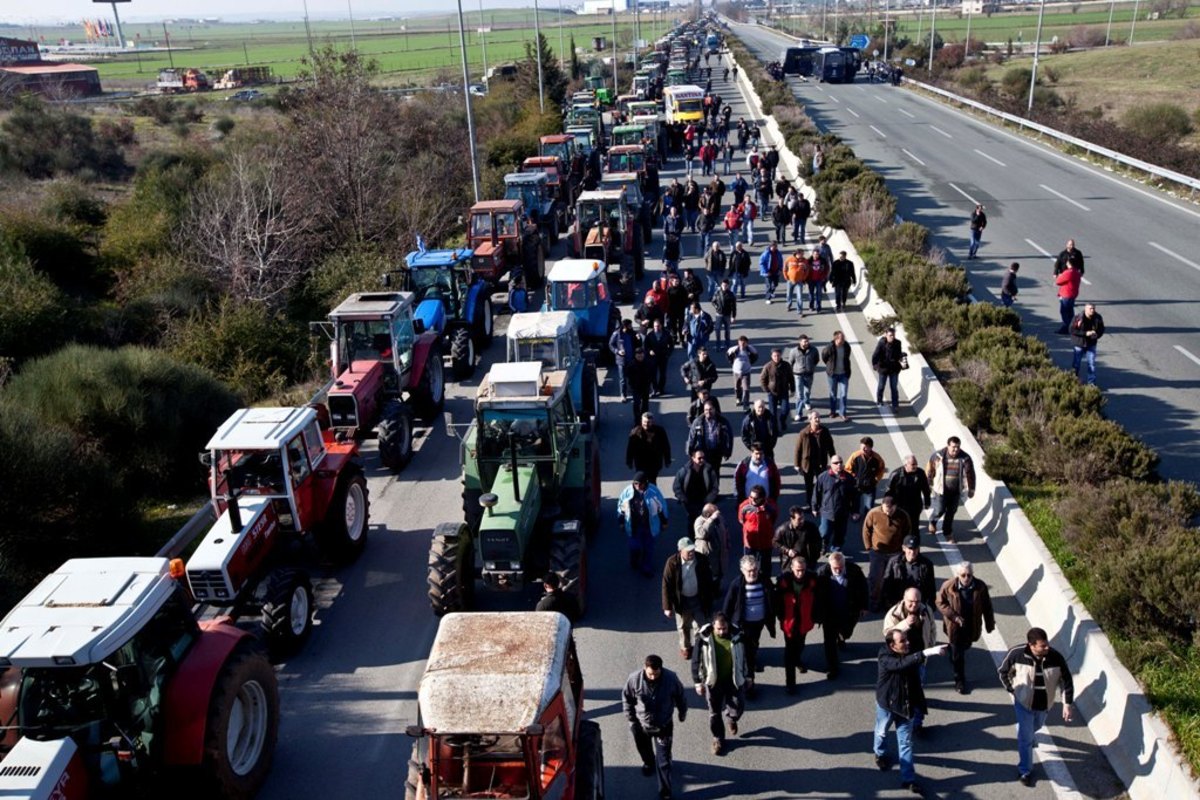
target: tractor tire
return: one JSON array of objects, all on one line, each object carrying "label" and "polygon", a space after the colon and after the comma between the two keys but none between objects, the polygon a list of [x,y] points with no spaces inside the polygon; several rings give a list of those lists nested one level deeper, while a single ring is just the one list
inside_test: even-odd
[{"label": "tractor tire", "polygon": [[427,796],[425,787],[421,779],[422,764],[419,759],[418,742],[413,742],[412,751],[408,761],[408,767],[405,785],[405,800],[426,800]]},{"label": "tractor tire", "polygon": [[245,640],[236,646],[222,667],[209,698],[204,737],[203,761],[196,777],[205,783],[204,796],[228,798],[251,798],[257,794],[269,772],[277,740],[279,720],[278,678],[265,653],[251,640]]},{"label": "tractor tire", "polygon": [[586,613],[587,564],[586,537],[581,533],[570,532],[552,535],[550,555],[550,570],[557,573],[562,577],[565,590],[574,596],[578,604],[581,616]]},{"label": "tractor tire", "polygon": [[463,327],[457,327],[449,333],[452,376],[459,382],[471,376],[475,369],[475,345],[470,329]]},{"label": "tractor tire", "polygon": [[579,727],[579,738],[576,749],[577,754],[575,790],[574,797],[578,800],[601,800],[605,797],[602,734],[598,724],[590,720],[582,720]]},{"label": "tractor tire", "polygon": [[377,430],[377,448],[382,464],[393,472],[399,472],[411,462],[414,453],[413,446],[413,432],[414,420],[412,412],[408,405],[402,401],[392,400],[384,407]]},{"label": "tractor tire", "polygon": [[260,619],[264,640],[273,663],[299,651],[311,633],[315,608],[311,581],[307,573],[297,569],[281,568],[272,571],[267,578]]},{"label": "tractor tire", "polygon": [[341,564],[351,563],[360,556],[367,543],[370,504],[368,487],[362,472],[356,467],[347,467],[339,477],[324,520],[316,531],[317,542],[323,554],[335,562]]},{"label": "tractor tire", "polygon": [[436,528],[432,538],[428,561],[428,593],[434,614],[439,617],[448,613],[470,610],[473,604],[475,578],[474,571],[474,552],[470,529],[464,523],[443,523]]},{"label": "tractor tire", "polygon": [[445,377],[441,345],[435,344],[431,348],[417,387],[412,396],[412,405],[417,418],[426,423],[431,423],[442,413],[445,397]]},{"label": "tractor tire", "polygon": [[493,340],[494,334],[494,312],[491,297],[486,295],[482,300],[476,313],[476,318],[473,322],[474,337],[477,350],[482,350],[489,346]]},{"label": "tractor tire", "polygon": [[598,416],[600,405],[598,379],[595,366],[589,362],[583,365],[581,385],[581,407],[578,413],[590,422],[591,428],[594,434],[598,427]]},{"label": "tractor tire", "polygon": [[462,494],[463,502],[463,506],[464,520],[469,530],[473,533],[478,531],[482,520],[484,510],[479,502],[482,495],[482,490],[478,489],[464,489]]}]

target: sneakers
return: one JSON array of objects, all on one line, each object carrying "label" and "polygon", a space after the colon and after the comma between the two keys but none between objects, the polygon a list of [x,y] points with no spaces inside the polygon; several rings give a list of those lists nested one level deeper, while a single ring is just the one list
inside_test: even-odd
[{"label": "sneakers", "polygon": [[772,303],[772,299],[768,297],[765,301],[765,304],[769,305]]},{"label": "sneakers", "polygon": [[798,422],[802,420],[801,414],[797,413],[793,415],[793,420]]},{"label": "sneakers", "polygon": [[1034,781],[1033,777],[1031,773],[1024,773],[1019,776],[1018,780],[1023,786],[1030,787],[1034,787]]},{"label": "sneakers", "polygon": [[712,742],[712,752],[714,755],[719,756],[723,754],[724,747],[724,743],[719,739],[714,738]]},{"label": "sneakers", "polygon": [[681,657],[686,660],[690,660],[692,657],[692,648],[681,648],[680,653]]},{"label": "sneakers", "polygon": [[877,767],[880,771],[886,771],[890,769],[891,765],[891,761],[886,755],[882,756],[877,755],[874,760]]}]

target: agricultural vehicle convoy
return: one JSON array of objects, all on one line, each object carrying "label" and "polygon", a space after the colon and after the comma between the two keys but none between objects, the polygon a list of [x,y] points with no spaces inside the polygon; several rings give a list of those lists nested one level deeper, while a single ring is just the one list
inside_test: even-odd
[{"label": "agricultural vehicle convoy", "polygon": [[330,312],[328,322],[313,323],[330,341],[330,361],[334,378],[326,399],[331,430],[343,436],[359,438],[376,428],[380,462],[395,472],[411,462],[414,417],[430,423],[442,412],[445,394],[442,335],[426,328],[415,316],[415,295],[410,292],[380,292],[354,293]]},{"label": "agricultural vehicle convoy", "polygon": [[589,422],[593,431],[597,430],[599,402],[599,386],[594,355],[584,352],[580,335],[578,319],[574,313],[567,311],[544,311],[540,312],[512,314],[507,330],[506,357],[507,362],[539,362],[550,371],[561,370],[567,373],[566,381],[573,405],[581,419]]},{"label": "agricultural vehicle convoy", "polygon": [[437,798],[520,798],[524,800],[600,800],[605,796],[603,750],[600,726],[583,718],[584,683],[568,620],[556,612],[448,614],[440,623],[418,690],[418,719],[405,730],[414,739],[404,800],[433,800]]},{"label": "agricultural vehicle convoy", "polygon": [[621,315],[610,294],[603,263],[597,260],[577,259],[564,259],[555,263],[549,274],[544,312],[568,312],[575,318],[577,331],[582,343],[595,352],[595,358],[599,363],[609,366],[613,363],[613,355],[608,345],[612,335],[620,325]]},{"label": "agricultural vehicle convoy", "polygon": [[604,77],[600,76],[590,76],[585,79],[585,87],[593,91],[595,97],[598,103],[604,106],[612,105],[615,99],[613,90],[608,86]]},{"label": "agricultural vehicle convoy", "polygon": [[494,331],[493,307],[491,297],[496,290],[495,284],[479,276],[474,269],[473,251],[467,250],[428,250],[408,253],[405,268],[400,271],[403,288],[413,293],[415,306],[414,319],[424,330],[437,332],[447,343],[452,375],[461,381],[474,373],[478,352],[490,344]]},{"label": "agricultural vehicle convoy", "polygon": [[468,226],[468,245],[477,259],[502,265],[504,270],[522,273],[528,288],[539,289],[544,280],[546,251],[538,225],[530,223],[524,203],[519,198],[478,202],[470,210]]},{"label": "agricultural vehicle convoy", "polygon": [[582,611],[586,601],[587,564],[586,536],[597,528],[600,502],[599,446],[589,424],[580,420],[569,393],[566,371],[546,371],[538,361],[494,364],[476,392],[475,417],[462,434],[463,521],[437,525],[432,537],[428,563],[428,594],[435,615],[472,609],[477,579],[490,589],[515,592],[538,583],[549,569],[561,574],[565,589],[574,594]]},{"label": "agricultural vehicle convoy", "polygon": [[602,175],[599,188],[606,191],[624,190],[628,207],[633,215],[634,223],[637,229],[634,235],[635,242],[640,239],[646,245],[651,243],[657,197],[657,193],[651,194],[643,190],[642,179],[636,172],[612,172]]},{"label": "agricultural vehicle convoy", "polygon": [[504,175],[505,200],[520,200],[539,229],[544,252],[557,243],[561,235],[568,227],[568,204],[561,199],[565,180],[566,192],[570,193],[570,178],[559,171],[560,164],[523,166],[522,171]]},{"label": "agricultural vehicle convoy", "polygon": [[179,796],[184,788],[206,798],[252,798],[266,779],[274,753],[279,721],[277,675],[254,636],[222,619],[198,622],[182,578],[182,564],[162,558],[71,559],[47,576],[0,622],[0,709],[7,748],[0,766],[0,797],[39,800],[107,797],[130,798]]},{"label": "agricultural vehicle convoy", "polygon": [[642,276],[645,262],[644,239],[623,190],[596,190],[581,193],[576,203],[576,212],[568,240],[568,255],[572,258],[581,258],[605,264],[605,274],[623,301],[633,302],[636,280]]}]

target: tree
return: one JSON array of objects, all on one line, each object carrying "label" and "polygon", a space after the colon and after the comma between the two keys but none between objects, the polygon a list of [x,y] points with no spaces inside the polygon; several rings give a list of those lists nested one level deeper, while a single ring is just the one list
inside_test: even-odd
[{"label": "tree", "polygon": [[0,170],[14,172],[36,180],[62,175],[81,174],[91,176],[118,177],[125,173],[126,165],[123,154],[111,141],[98,138],[88,117],[51,107],[35,97],[26,95],[17,100],[13,111],[0,126]]},{"label": "tree", "polygon": [[[538,35],[537,42],[541,52],[542,72],[542,83],[548,104],[560,109],[565,103],[568,84],[568,79],[559,66],[557,60],[544,35]],[[522,94],[527,93],[536,97],[538,88],[537,57],[533,43],[525,42],[525,59],[518,67],[518,83],[523,89]]]},{"label": "tree", "polygon": [[570,76],[571,80],[578,80],[582,74],[582,66],[579,59],[574,34],[573,32],[570,37]]}]

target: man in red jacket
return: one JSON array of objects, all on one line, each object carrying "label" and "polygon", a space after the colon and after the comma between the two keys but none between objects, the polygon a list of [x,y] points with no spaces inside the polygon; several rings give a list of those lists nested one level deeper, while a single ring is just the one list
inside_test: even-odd
[{"label": "man in red jacket", "polygon": [[807,633],[813,629],[817,578],[815,573],[808,570],[806,557],[797,555],[791,558],[776,587],[775,600],[777,611],[784,637],[784,658],[786,691],[790,695],[795,693],[795,676],[797,669],[803,674],[808,671],[801,658]]},{"label": "man in red jacket", "polygon": [[1082,272],[1073,265],[1068,264],[1066,269],[1055,277],[1060,307],[1061,326],[1056,333],[1066,336],[1069,332],[1069,327],[1074,317],[1074,307],[1079,294],[1082,277]]},{"label": "man in red jacket", "polygon": [[738,507],[738,520],[742,527],[744,555],[752,555],[757,558],[763,577],[769,579],[771,572],[774,530],[777,514],[777,505],[769,499],[761,484],[751,488],[748,498]]}]

